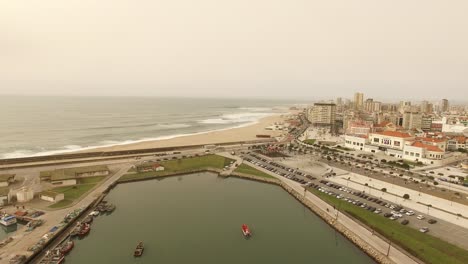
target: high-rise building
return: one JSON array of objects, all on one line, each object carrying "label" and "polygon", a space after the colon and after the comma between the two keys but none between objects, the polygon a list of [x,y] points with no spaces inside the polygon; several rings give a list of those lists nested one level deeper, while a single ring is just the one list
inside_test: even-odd
[{"label": "high-rise building", "polygon": [[449,109],[449,103],[447,99],[442,99],[441,101],[440,108],[439,108],[441,112],[447,112]]},{"label": "high-rise building", "polygon": [[369,98],[365,100],[364,106],[364,110],[369,111],[367,112],[372,112],[373,110],[373,99],[371,98]]},{"label": "high-rise building", "polygon": [[313,107],[309,109],[309,113],[308,118],[312,125],[317,126],[321,126],[330,127],[331,131],[334,131],[335,122],[336,118],[336,105],[333,103],[315,103]]},{"label": "high-rise building", "polygon": [[410,111],[411,109],[411,102],[409,101],[400,101],[399,107],[399,111],[400,113],[404,113],[406,111]]},{"label": "high-rise building", "polygon": [[341,97],[338,97],[336,100],[336,105],[337,109],[336,107],[337,112],[342,112],[344,111],[344,107],[343,100]]},{"label": "high-rise building", "polygon": [[381,102],[375,101],[373,103],[373,111],[376,112],[380,112],[381,110]]},{"label": "high-rise building", "polygon": [[420,111],[423,113],[427,113],[427,110],[429,102],[427,101],[422,101],[420,107]]},{"label": "high-rise building", "polygon": [[432,121],[432,117],[428,116],[423,116],[422,118],[421,125],[421,129],[424,131],[430,131],[431,129]]},{"label": "high-rise building", "polygon": [[422,125],[422,114],[418,112],[404,112],[403,114],[401,127],[402,126],[405,129],[421,129]]},{"label": "high-rise building", "polygon": [[362,110],[364,106],[364,97],[363,93],[356,92],[354,96],[354,108],[357,110]]}]

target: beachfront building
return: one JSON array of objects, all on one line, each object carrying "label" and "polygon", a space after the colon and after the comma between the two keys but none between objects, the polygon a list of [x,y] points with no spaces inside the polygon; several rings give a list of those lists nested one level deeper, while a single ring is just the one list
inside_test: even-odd
[{"label": "beachfront building", "polygon": [[58,202],[62,200],[64,200],[64,195],[65,194],[52,191],[45,191],[40,194],[40,198],[43,200],[51,202]]},{"label": "beachfront building", "polygon": [[364,135],[345,135],[345,146],[346,148],[358,150],[365,151],[365,149],[369,144],[368,136]]},{"label": "beachfront building", "polygon": [[0,174],[0,187],[6,187],[10,185],[10,184],[14,182],[15,174]]},{"label": "beachfront building", "polygon": [[417,162],[419,161],[423,162],[425,159],[430,160],[440,160],[444,158],[445,152],[445,151],[437,147],[437,146],[425,144],[419,141],[417,141],[410,144],[406,145],[405,144],[404,150],[403,159]]},{"label": "beachfront building", "polygon": [[313,107],[308,110],[308,114],[307,117],[309,121],[313,126],[318,127],[329,127],[331,132],[335,133],[336,110],[336,105],[333,103],[315,103]]},{"label": "beachfront building", "polygon": [[50,171],[44,171],[40,172],[40,177],[41,181],[50,181],[54,185],[68,186],[72,185],[76,185],[79,178],[95,177],[100,176],[106,176],[110,174],[110,171],[107,166],[103,165],[98,165],[96,166],[78,167],[61,169]]},{"label": "beachfront building", "polygon": [[369,138],[370,145],[371,145],[377,148],[377,150],[384,152],[388,155],[400,158],[404,157],[403,156],[403,149],[406,143],[406,142],[414,140],[414,136],[407,133],[396,131],[384,131],[378,132],[370,133]]},{"label": "beachfront building", "polygon": [[164,171],[165,168],[160,164],[158,163],[143,163],[145,164],[138,165],[137,164],[136,169],[138,172],[142,172],[159,171]]}]

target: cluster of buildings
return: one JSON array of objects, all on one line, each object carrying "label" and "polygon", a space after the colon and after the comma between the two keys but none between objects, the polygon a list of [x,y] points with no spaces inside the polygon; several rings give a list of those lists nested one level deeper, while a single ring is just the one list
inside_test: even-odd
[{"label": "cluster of buildings", "polygon": [[382,152],[388,155],[416,162],[431,163],[435,160],[441,160],[451,156],[453,151],[468,151],[468,106],[450,105],[448,99],[442,99],[438,103],[426,101],[416,103],[409,101],[402,101],[398,103],[385,103],[369,98],[365,98],[363,93],[355,93],[354,100],[339,98],[334,101],[316,103],[306,110],[306,117],[314,127],[329,127],[331,134],[343,135],[346,147],[353,149],[371,152]]}]

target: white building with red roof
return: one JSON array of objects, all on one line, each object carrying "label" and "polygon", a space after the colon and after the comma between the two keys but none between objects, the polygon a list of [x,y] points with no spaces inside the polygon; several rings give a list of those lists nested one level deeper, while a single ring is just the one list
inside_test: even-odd
[{"label": "white building with red roof", "polygon": [[419,141],[417,141],[410,144],[405,145],[403,153],[403,159],[419,162],[418,161],[429,163],[425,160],[439,160],[443,159],[445,155],[445,151],[436,146],[432,145],[425,144]]}]

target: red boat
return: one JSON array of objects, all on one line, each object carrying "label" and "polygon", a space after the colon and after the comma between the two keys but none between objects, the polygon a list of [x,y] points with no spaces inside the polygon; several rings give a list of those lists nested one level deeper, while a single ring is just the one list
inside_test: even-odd
[{"label": "red boat", "polygon": [[74,242],[71,240],[70,240],[65,243],[64,244],[60,249],[60,253],[64,255],[68,253],[72,250],[74,246]]},{"label": "red boat", "polygon": [[86,236],[90,231],[90,225],[85,223],[86,224],[83,224],[79,233],[80,236]]},{"label": "red boat", "polygon": [[245,224],[243,224],[242,227],[242,231],[244,236],[246,237],[250,237],[251,235],[251,233],[248,226]]}]

